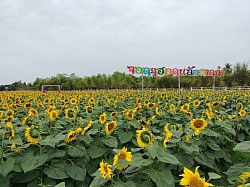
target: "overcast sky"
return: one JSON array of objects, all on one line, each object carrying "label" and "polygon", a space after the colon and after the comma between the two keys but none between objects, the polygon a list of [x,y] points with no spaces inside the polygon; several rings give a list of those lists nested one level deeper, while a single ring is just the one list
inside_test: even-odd
[{"label": "overcast sky", "polygon": [[55,76],[59,73],[65,73],[69,75],[74,72],[79,77],[101,74],[111,74],[116,71],[128,73],[127,65],[131,65],[147,67],[159,67],[182,68],[194,65],[198,68],[209,68],[216,69],[218,65],[223,66],[227,63],[233,64],[250,61],[250,0],[0,0],[0,84],[9,84],[20,80],[27,83],[34,82],[36,78],[43,78]]}]

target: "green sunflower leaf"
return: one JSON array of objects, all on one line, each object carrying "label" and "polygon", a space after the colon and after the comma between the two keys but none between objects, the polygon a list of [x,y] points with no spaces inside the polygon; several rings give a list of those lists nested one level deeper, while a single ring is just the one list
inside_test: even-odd
[{"label": "green sunflower leaf", "polygon": [[159,147],[158,151],[158,155],[157,157],[160,162],[173,164],[174,165],[181,165],[180,161],[173,155],[167,152],[161,147]]},{"label": "green sunflower leaf", "polygon": [[213,179],[217,179],[221,178],[221,176],[215,173],[211,172],[209,172],[208,175],[209,176],[209,180]]},{"label": "green sunflower leaf", "polygon": [[120,130],[118,132],[118,137],[122,145],[123,144],[129,142],[133,136],[133,133],[131,131],[127,132]]},{"label": "green sunflower leaf", "polygon": [[70,177],[76,180],[83,181],[85,180],[86,172],[86,168],[82,168],[76,164],[67,164],[66,167],[67,167],[66,172]]},{"label": "green sunflower leaf", "polygon": [[55,144],[56,146],[59,142],[59,141],[57,138],[56,140],[54,136],[47,136],[46,138],[39,141],[39,144],[43,145],[47,145],[52,147],[55,148]]},{"label": "green sunflower leaf", "polygon": [[86,155],[86,151],[84,146],[78,145],[77,144],[74,148],[74,146],[70,146],[68,150],[68,154],[73,157],[84,157],[82,156]]},{"label": "green sunflower leaf", "polygon": [[23,158],[21,164],[21,166],[24,172],[25,173],[34,169],[40,166],[46,162],[48,158],[49,157],[45,154],[35,156],[31,153],[27,153]]},{"label": "green sunflower leaf", "polygon": [[65,182],[62,182],[60,183],[54,186],[57,187],[65,187],[66,186]]},{"label": "green sunflower leaf", "polygon": [[152,143],[154,144],[147,144],[148,151],[150,156],[151,156],[152,159],[155,159],[158,154],[157,151],[158,153],[158,147],[159,147],[157,143]]},{"label": "green sunflower leaf", "polygon": [[128,181],[125,183],[119,182],[115,182],[115,187],[136,187],[135,183],[132,181]]},{"label": "green sunflower leaf", "polygon": [[156,183],[157,187],[164,187],[169,186],[169,187],[173,185],[174,180],[171,172],[170,169],[167,168],[160,172],[161,171],[157,171],[151,168],[148,173],[150,178]]},{"label": "green sunflower leaf", "polygon": [[49,177],[53,179],[63,179],[68,178],[68,176],[65,170],[65,166],[62,164],[58,163],[58,164],[53,165],[50,167],[48,167],[44,169],[44,173]]},{"label": "green sunflower leaf", "polygon": [[5,142],[6,144],[10,144],[15,143],[17,145],[23,145],[21,137],[19,135],[15,135],[15,137],[10,140],[6,140]]},{"label": "green sunflower leaf", "polygon": [[135,167],[148,166],[153,163],[153,160],[150,158],[143,158],[143,155],[141,153],[137,153],[133,155],[132,160],[130,164],[130,165]]},{"label": "green sunflower leaf", "polygon": [[118,146],[118,142],[116,138],[111,136],[110,137],[102,140],[103,143],[108,146],[112,148],[116,148]]},{"label": "green sunflower leaf", "polygon": [[11,180],[12,182],[17,183],[25,183],[31,181],[35,179],[39,176],[40,173],[39,170],[35,169],[35,170],[30,171],[26,173],[20,172],[16,173],[14,177]]},{"label": "green sunflower leaf", "polygon": [[96,176],[93,180],[90,185],[92,187],[97,187],[101,186],[107,182],[108,180],[103,179],[99,174],[98,176]]},{"label": "green sunflower leaf", "polygon": [[11,172],[14,167],[15,161],[15,159],[14,159],[10,157],[9,159],[8,157],[6,161],[1,161],[0,166],[0,174],[4,177],[6,177],[7,176],[9,172]]},{"label": "green sunflower leaf", "polygon": [[10,185],[9,177],[4,177],[0,175],[1,187],[9,187]]},{"label": "green sunflower leaf", "polygon": [[92,159],[97,158],[105,154],[106,153],[106,149],[105,149],[101,147],[97,147],[97,145],[92,145],[94,146],[90,146],[90,147],[87,151],[87,152],[91,157]]},{"label": "green sunflower leaf", "polygon": [[250,141],[243,141],[245,142],[238,143],[233,149],[234,151],[245,152],[250,152]]}]

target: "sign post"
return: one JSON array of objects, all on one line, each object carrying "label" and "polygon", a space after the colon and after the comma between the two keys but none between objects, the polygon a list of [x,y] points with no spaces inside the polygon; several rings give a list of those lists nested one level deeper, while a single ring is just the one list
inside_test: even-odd
[{"label": "sign post", "polygon": [[180,97],[180,88],[181,90],[180,81],[180,75],[178,75],[178,89],[179,99]]},{"label": "sign post", "polygon": [[142,103],[144,103],[144,84],[143,71],[142,72]]},{"label": "sign post", "polygon": [[213,91],[215,91],[215,75],[213,78]]}]

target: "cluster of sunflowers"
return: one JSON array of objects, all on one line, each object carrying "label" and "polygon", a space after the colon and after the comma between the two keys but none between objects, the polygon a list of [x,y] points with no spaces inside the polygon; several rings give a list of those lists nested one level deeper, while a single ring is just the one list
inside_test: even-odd
[{"label": "cluster of sunflowers", "polygon": [[[85,186],[172,186],[179,185],[192,187],[199,186],[212,186],[220,183],[233,185],[246,186],[250,171],[250,163],[233,163],[232,158],[235,146],[241,143],[248,143],[250,136],[250,106],[250,92],[241,90],[233,91],[212,91],[208,90],[196,91],[182,91],[179,97],[178,91],[145,91],[143,99],[140,91],[131,90],[121,91],[105,90],[89,91],[68,91],[43,93],[35,91],[0,92],[0,138],[1,142],[0,155],[0,179],[8,184],[43,185],[55,185],[63,181],[66,185]],[[201,174],[197,171],[200,167]],[[208,183],[211,179],[214,182]]]}]

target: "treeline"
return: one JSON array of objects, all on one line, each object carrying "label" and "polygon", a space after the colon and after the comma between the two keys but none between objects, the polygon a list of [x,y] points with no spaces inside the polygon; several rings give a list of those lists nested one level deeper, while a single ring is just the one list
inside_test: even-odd
[{"label": "treeline", "polygon": [[[137,89],[141,88],[142,79],[133,75],[119,72],[114,72],[112,75],[100,74],[94,76],[86,77],[77,77],[74,73],[70,75],[64,74],[58,74],[55,76],[48,78],[38,78],[32,83],[27,84],[20,81],[14,83],[10,85],[0,85],[0,90],[2,91],[7,89],[10,90],[41,90],[42,85],[60,85],[62,90],[74,90],[97,89]],[[234,66],[228,63],[224,67],[225,73],[225,77],[215,77],[215,87],[224,86],[230,87],[233,86],[250,86],[250,72],[248,69],[248,63],[244,62],[242,63],[238,63]],[[173,76],[162,76],[157,78],[144,76],[143,79],[145,88],[178,88],[178,78]],[[185,88],[196,87],[212,87],[214,81],[212,77],[204,77],[200,76],[196,77],[190,77],[186,76],[184,77],[180,77],[181,87]]]}]

